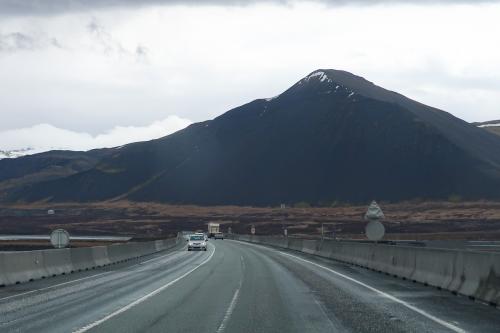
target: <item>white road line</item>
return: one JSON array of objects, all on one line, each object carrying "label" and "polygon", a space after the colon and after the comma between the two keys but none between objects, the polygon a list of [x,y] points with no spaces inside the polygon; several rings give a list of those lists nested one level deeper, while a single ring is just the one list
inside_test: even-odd
[{"label": "white road line", "polygon": [[[231,316],[233,312],[239,298],[239,295],[242,284],[244,272],[243,271],[241,276],[242,276],[240,280],[239,285],[233,296],[228,308],[227,309],[224,317],[220,325],[216,331],[216,333],[223,333]],[[242,267],[242,270],[244,270],[244,261],[242,256],[241,255],[240,259]]]},{"label": "white road line", "polygon": [[406,302],[373,287],[339,272],[311,261],[284,252],[278,251],[279,254],[285,255],[321,268],[341,277],[354,283],[364,287],[390,300],[400,304],[413,311],[418,313],[423,316],[453,331],[459,333],[465,333],[466,331],[448,322],[438,318],[432,315],[427,312],[416,307]]},{"label": "white road line", "polygon": [[143,302],[161,292],[193,272],[210,261],[213,256],[215,252],[215,246],[214,249],[208,258],[194,268],[177,278],[157,289],[151,292],[129,304],[94,322],[72,332],[75,333],[81,333],[86,332],[91,329],[120,314]]},{"label": "white road line", "polygon": [[9,296],[8,297],[0,298],[0,302],[9,299],[30,294],[41,291],[48,290],[53,288],[58,287],[72,283],[78,282],[84,280],[103,275],[108,274],[115,272],[116,271],[108,271],[110,272],[105,272],[97,274],[96,274],[82,278],[61,283],[53,285],[47,287],[34,290],[22,293]]},{"label": "white road line", "polygon": [[229,306],[221,323],[219,327],[216,332],[219,333],[223,332],[225,330],[227,323],[229,320],[235,307],[238,300],[240,291],[240,287],[238,287],[238,288],[235,292]]}]

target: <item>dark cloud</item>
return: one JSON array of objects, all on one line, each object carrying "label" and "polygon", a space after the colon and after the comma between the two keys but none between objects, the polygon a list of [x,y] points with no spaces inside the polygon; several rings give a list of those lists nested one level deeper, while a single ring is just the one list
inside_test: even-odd
[{"label": "dark cloud", "polygon": [[19,32],[11,32],[13,33],[0,34],[0,52],[8,52],[8,53],[20,51],[31,51],[40,49],[53,46],[51,47],[63,48],[56,38],[52,38],[36,37],[32,36]]},{"label": "dark cloud", "polygon": [[397,4],[422,4],[426,5],[437,4],[468,4],[491,3],[500,3],[500,0],[238,0],[234,1],[228,0],[52,0],[48,1],[32,0],[0,0],[0,15],[50,15],[59,14],[67,12],[77,12],[110,8],[117,7],[136,7],[152,5],[212,5],[235,6],[244,6],[259,3],[273,3],[289,5],[294,3],[307,1],[337,6],[352,5]]}]

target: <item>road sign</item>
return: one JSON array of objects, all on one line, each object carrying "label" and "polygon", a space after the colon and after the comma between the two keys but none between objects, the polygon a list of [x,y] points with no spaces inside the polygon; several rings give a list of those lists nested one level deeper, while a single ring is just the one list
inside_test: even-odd
[{"label": "road sign", "polygon": [[55,230],[51,233],[50,238],[51,243],[54,247],[55,248],[63,248],[68,246],[70,241],[70,237],[68,232],[66,230],[62,229],[59,229]]},{"label": "road sign", "polygon": [[56,212],[52,209],[49,209],[47,212],[48,215],[54,215],[55,213]]},{"label": "road sign", "polygon": [[378,241],[382,239],[385,234],[385,228],[382,223],[376,220],[372,220],[366,225],[365,229],[365,233],[368,239],[374,241]]},{"label": "road sign", "polygon": [[377,220],[382,219],[385,217],[384,214],[379,206],[376,202],[377,201],[372,201],[372,202],[368,208],[368,209],[365,215],[365,219],[370,220]]}]

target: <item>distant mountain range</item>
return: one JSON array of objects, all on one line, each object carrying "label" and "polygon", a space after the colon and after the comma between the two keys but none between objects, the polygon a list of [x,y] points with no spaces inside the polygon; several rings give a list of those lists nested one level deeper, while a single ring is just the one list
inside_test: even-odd
[{"label": "distant mountain range", "polygon": [[306,76],[280,95],[271,99],[259,99],[231,110],[212,120],[194,124],[171,135],[155,140],[130,144],[116,149],[106,149],[87,152],[54,152],[0,161],[0,187],[3,201],[72,201],[83,202],[121,199],[207,205],[224,204],[251,205],[276,205],[283,203],[307,202],[311,204],[328,204],[332,202],[367,202],[373,199],[396,201],[411,199],[446,199],[452,196],[467,199],[500,199],[500,137],[457,118],[448,113],[417,102],[397,93],[383,89],[360,77],[344,71],[332,70],[317,70]]},{"label": "distant mountain range", "polygon": [[[32,147],[25,147],[27,148],[8,150],[0,150],[0,159],[9,158],[16,158],[25,156],[30,155],[37,154],[48,151],[49,149],[45,148],[39,148],[41,147],[36,148]],[[50,150],[59,150],[53,147],[52,147]]]},{"label": "distant mountain range", "polygon": [[25,156],[34,153],[32,148],[24,148],[26,149],[6,150],[0,150],[0,159],[7,158],[15,158]]},{"label": "distant mountain range", "polygon": [[473,124],[479,127],[489,131],[495,134],[500,136],[500,120],[492,120],[494,121],[480,122],[473,123]]}]

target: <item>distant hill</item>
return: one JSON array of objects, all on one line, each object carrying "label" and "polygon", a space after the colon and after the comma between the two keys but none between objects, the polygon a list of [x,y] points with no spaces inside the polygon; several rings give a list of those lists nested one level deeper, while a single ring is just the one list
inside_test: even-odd
[{"label": "distant hill", "polygon": [[0,150],[0,159],[9,158],[15,158],[24,156],[28,155],[31,151],[31,148],[26,148],[26,149],[6,150]]},{"label": "distant hill", "polygon": [[93,168],[109,150],[107,149],[102,149],[85,152],[63,151],[52,151],[31,155],[22,156],[27,151],[23,150],[18,155],[12,153],[6,154],[6,158],[0,161],[0,201],[5,198],[9,190],[20,188],[26,185],[32,186],[37,183],[50,180],[62,178]]},{"label": "distant hill", "polygon": [[480,122],[472,123],[476,126],[482,128],[491,132],[495,134],[500,136],[500,120],[492,120],[494,121]]},{"label": "distant hill", "polygon": [[[372,199],[396,201],[418,198],[425,199],[446,199],[450,197],[467,199],[500,198],[500,138],[484,130],[459,119],[446,112],[419,103],[394,92],[383,89],[360,77],[344,71],[332,70],[317,70],[306,76],[280,95],[271,99],[259,99],[231,110],[212,120],[194,124],[171,135],[156,140],[131,144],[106,152],[95,165],[65,177],[10,188],[3,198],[7,201],[77,201],[82,202],[121,199],[207,205],[224,204],[253,205],[277,205],[281,203],[306,202],[312,204],[340,202],[367,202]],[[0,168],[8,168],[1,159]],[[26,161],[26,156],[16,161]]]}]

